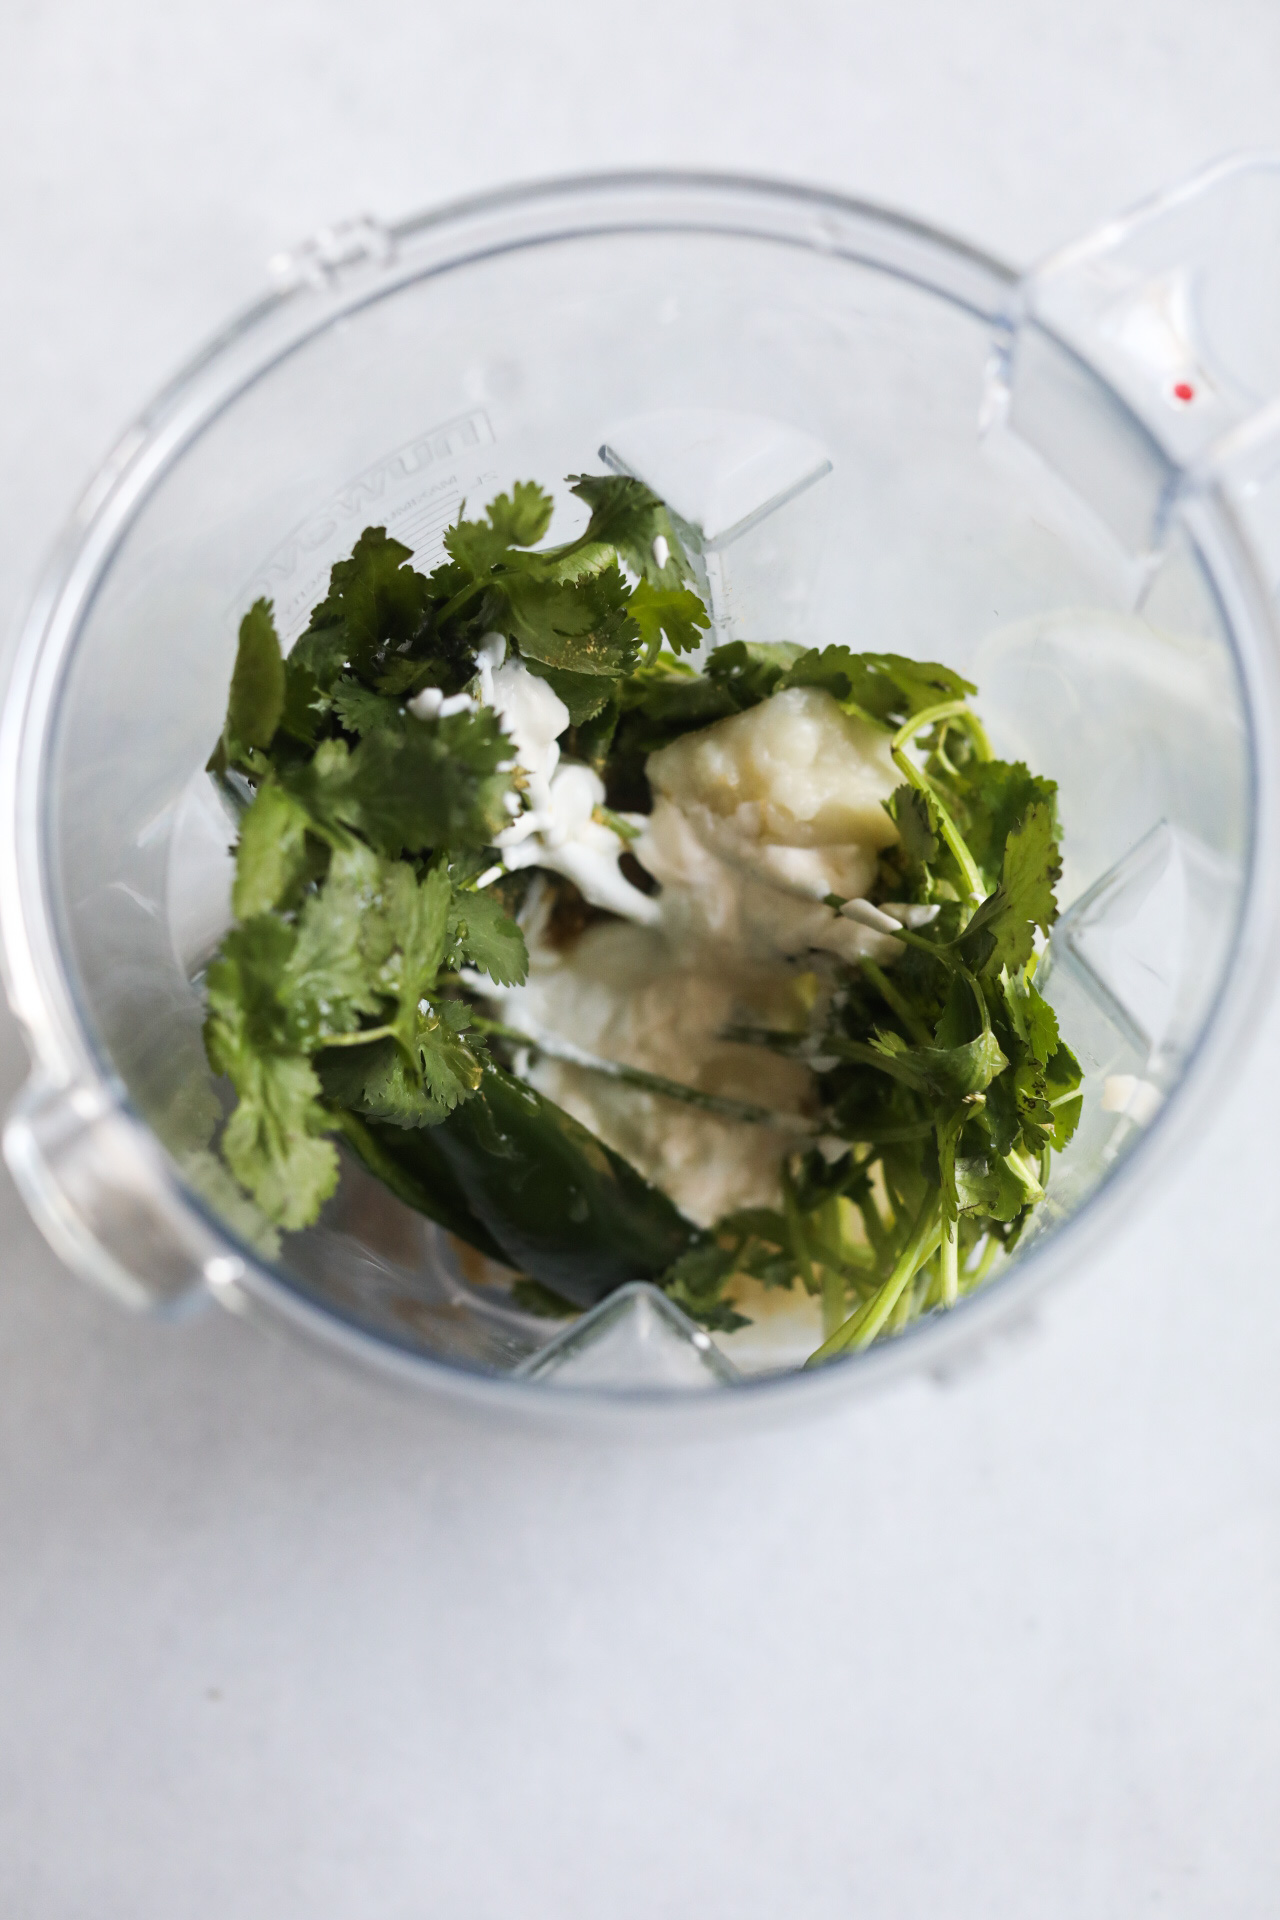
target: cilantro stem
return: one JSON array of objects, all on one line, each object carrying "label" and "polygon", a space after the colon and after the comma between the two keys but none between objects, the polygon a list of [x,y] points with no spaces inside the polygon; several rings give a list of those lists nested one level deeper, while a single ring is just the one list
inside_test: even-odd
[{"label": "cilantro stem", "polygon": [[937,1249],[942,1232],[937,1194],[926,1194],[908,1239],[890,1274],[876,1294],[853,1313],[805,1362],[806,1369],[821,1365],[847,1351],[861,1351],[871,1344],[879,1335],[902,1294],[919,1270]]},{"label": "cilantro stem", "polygon": [[904,1286],[886,1325],[891,1334],[900,1333],[913,1317],[917,1309],[916,1295],[918,1291],[918,1282]]},{"label": "cilantro stem", "polygon": [[487,586],[492,584],[493,575],[478,577],[456,593],[432,615],[431,626],[433,631],[438,631],[441,626]]},{"label": "cilantro stem", "polygon": [[926,710],[912,717],[893,737],[891,744],[892,757],[911,785],[927,797],[935,809],[942,836],[961,870],[973,899],[981,900],[986,894],[985,882],[971,853],[936,788],[925,773],[912,762],[904,750],[907,743],[927,727],[942,719],[967,715],[968,711],[963,702],[950,702]]},{"label": "cilantro stem", "polygon": [[1037,1204],[1044,1196],[1044,1188],[1035,1170],[1024,1155],[1016,1150],[1011,1150],[1004,1158],[1007,1165],[1021,1184],[1031,1204]]},{"label": "cilantro stem", "polygon": [[920,711],[909,719],[895,737],[895,742],[916,736],[930,726],[958,719],[970,734],[979,758],[984,761],[993,759],[993,752],[981,721],[964,700],[951,700]]},{"label": "cilantro stem", "polygon": [[966,1294],[976,1289],[987,1276],[1001,1248],[1001,1244],[994,1233],[988,1233],[979,1260],[973,1269],[967,1269],[962,1276],[963,1290]]},{"label": "cilantro stem", "polygon": [[650,1093],[689,1105],[720,1117],[770,1126],[777,1130],[810,1137],[817,1129],[800,1115],[783,1113],[730,1097],[711,1094],[628,1065],[591,1054],[556,1035],[532,1034],[475,1014],[471,1024],[477,1031],[586,1071],[597,1073]]},{"label": "cilantro stem", "polygon": [[964,699],[952,699],[918,711],[912,715],[895,733],[893,742],[895,746],[902,744],[940,722],[965,715],[970,712]]},{"label": "cilantro stem", "polygon": [[809,1295],[815,1295],[819,1289],[815,1276],[806,1234],[801,1217],[789,1168],[784,1164],[781,1169],[781,1183],[785,1216],[791,1252]]},{"label": "cilantro stem", "polygon": [[845,1315],[846,1301],[846,1285],[844,1276],[839,1269],[825,1264],[822,1269],[822,1289],[821,1293],[823,1329],[824,1337],[829,1337],[841,1323]]},{"label": "cilantro stem", "polygon": [[581,534],[569,541],[540,551],[536,557],[558,569],[576,553],[589,547],[599,545],[616,549],[613,542],[592,529],[595,518],[594,513]]},{"label": "cilantro stem", "polygon": [[910,1062],[909,1056],[905,1051],[900,1054],[880,1050],[869,1043],[851,1040],[836,1034],[830,1042],[831,1048],[840,1058],[878,1070],[915,1092],[928,1091],[923,1076]]},{"label": "cilantro stem", "polygon": [[934,1039],[926,1024],[918,1016],[907,1001],[876,962],[864,956],[859,963],[861,971],[876,988],[886,1003],[902,1022],[912,1037],[920,1044],[926,1046],[934,1046]]},{"label": "cilantro stem", "polygon": [[945,1309],[954,1306],[959,1296],[958,1247],[958,1221],[946,1217],[944,1212],[940,1251],[940,1285],[941,1303]]},{"label": "cilantro stem", "polygon": [[911,785],[928,797],[934,806],[942,836],[960,868],[971,897],[976,901],[985,897],[986,888],[981,874],[964,840],[934,786],[896,744],[891,749],[892,757]]},{"label": "cilantro stem", "polygon": [[599,823],[606,826],[625,842],[629,843],[640,836],[642,829],[624,819],[615,811],[602,804],[594,807],[592,817]]},{"label": "cilantro stem", "polygon": [[390,1025],[382,1025],[340,1035],[326,1037],[320,1044],[322,1048],[349,1047],[359,1046],[395,1036],[396,1029]]},{"label": "cilantro stem", "polygon": [[919,1312],[924,1313],[932,1311],[940,1303],[942,1279],[941,1264],[940,1260],[928,1275],[925,1285],[920,1293]]},{"label": "cilantro stem", "polygon": [[[886,1227],[878,1205],[870,1188],[857,1199],[856,1204],[863,1220],[869,1242],[878,1260],[883,1255],[888,1243]],[[925,1126],[925,1132],[933,1131],[931,1127]]]},{"label": "cilantro stem", "polygon": [[907,946],[913,947],[927,954],[949,971],[955,972],[961,965],[942,945],[908,929],[902,928],[890,934],[886,931],[886,937],[892,938]]},{"label": "cilantro stem", "polygon": [[717,1037],[727,1042],[761,1047],[788,1057],[797,1057],[808,1042],[809,1036],[791,1031],[735,1024],[728,1024],[719,1030]]},{"label": "cilantro stem", "polygon": [[806,1229],[808,1243],[823,1266],[841,1271],[851,1270],[865,1277],[877,1269],[878,1263],[870,1246],[847,1239],[841,1217],[841,1196],[830,1196],[815,1213]]}]

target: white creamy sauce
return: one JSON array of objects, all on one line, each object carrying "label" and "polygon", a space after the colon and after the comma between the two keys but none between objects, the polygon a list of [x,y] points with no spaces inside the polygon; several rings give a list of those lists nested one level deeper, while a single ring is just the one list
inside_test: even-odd
[{"label": "white creamy sauce", "polygon": [[589,902],[641,924],[656,924],[660,916],[655,903],[626,880],[617,867],[622,845],[618,835],[596,817],[606,797],[603,784],[593,769],[572,763],[561,766],[558,737],[569,724],[569,711],[549,685],[517,661],[499,665],[491,650],[481,663],[480,682],[483,696],[487,671],[490,699],[515,747],[517,761],[525,776],[525,807],[494,841],[510,871],[533,865],[561,873],[573,881]]},{"label": "white creamy sauce", "polygon": [[[835,914],[824,898],[833,892],[859,906],[896,831],[882,804],[899,783],[884,734],[850,717],[821,689],[792,689],[663,748],[646,763],[655,802],[652,815],[626,818],[639,831],[630,848],[661,888],[651,897],[630,884],[617,865],[625,843],[601,816],[605,789],[590,768],[561,762],[558,737],[568,723],[567,710],[545,681],[499,655],[485,660],[479,691],[501,714],[524,776],[524,806],[496,842],[508,869],[533,864],[571,877],[587,900],[621,917],[589,928],[567,952],[550,945],[536,897],[525,917],[532,965],[525,986],[492,994],[508,1024],[556,1032],[588,1051],[714,1093],[802,1116],[814,1106],[811,1071],[801,1063],[719,1037],[735,1023],[803,1031],[814,999],[828,990],[821,954],[893,964],[902,950],[885,926],[918,923],[915,909],[868,910],[861,918]],[[796,1137],[765,1125],[728,1121],[542,1055],[527,1077],[667,1192],[688,1216],[704,1226],[736,1207],[778,1203],[780,1164]]]}]

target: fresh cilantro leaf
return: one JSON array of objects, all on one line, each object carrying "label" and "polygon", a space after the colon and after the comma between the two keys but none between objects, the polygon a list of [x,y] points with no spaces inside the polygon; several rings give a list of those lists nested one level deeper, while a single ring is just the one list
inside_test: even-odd
[{"label": "fresh cilantro leaf", "polygon": [[1003,976],[1002,983],[1004,998],[1015,1030],[1038,1064],[1043,1067],[1058,1047],[1058,1023],[1053,1008],[1045,1001],[1025,974],[1020,971]]},{"label": "fresh cilantro leaf", "polygon": [[631,596],[627,610],[638,627],[642,644],[656,656],[664,636],[673,654],[689,653],[697,650],[710,623],[706,608],[697,594],[685,589],[658,589],[643,579]]},{"label": "fresh cilantro leaf", "polygon": [[788,1245],[789,1231],[785,1216],[775,1208],[739,1208],[717,1222],[717,1235],[727,1234],[744,1243],[751,1238],[759,1239],[779,1249]]},{"label": "fresh cilantro leaf", "polygon": [[309,1225],[337,1185],[338,1161],[333,1144],[319,1136],[333,1123],[319,1100],[320,1082],[309,1061],[300,1055],[251,1055],[246,1055],[235,1083],[239,1101],[224,1130],[221,1145],[226,1164],[272,1222],[289,1231]]},{"label": "fresh cilantro leaf", "polygon": [[504,913],[499,900],[486,890],[481,892],[468,891],[455,893],[450,915],[450,941],[456,941],[464,958],[500,986],[512,986],[524,983],[528,972],[528,954],[524,937],[518,925]]},{"label": "fresh cilantro leaf", "polygon": [[[517,482],[509,494],[498,494],[489,504],[483,519],[471,521],[459,519],[444,533],[444,546],[456,570],[477,580],[499,567],[520,567],[523,556],[512,549],[530,549],[547,533],[554,507],[551,496],[533,482]],[[452,577],[440,583],[434,574],[429,584],[434,591],[443,586],[446,601],[460,588]]]},{"label": "fresh cilantro leaf", "polygon": [[505,603],[506,616],[495,614],[494,625],[515,639],[522,653],[549,666],[585,674],[619,676],[634,666],[639,629],[628,611],[630,593],[617,566],[611,564],[585,578],[567,584],[526,572],[499,576],[494,585]]},{"label": "fresh cilantro leaf", "polygon": [[970,753],[958,768],[952,763],[948,774],[940,774],[935,761],[930,761],[930,774],[941,786],[977,863],[987,875],[997,876],[1009,836],[1036,802],[1043,804],[1053,818],[1056,796],[1056,783],[1030,774],[1023,762],[985,761]]},{"label": "fresh cilantro leaf", "polygon": [[688,731],[697,730],[739,710],[732,691],[712,677],[695,673],[687,664],[665,653],[641,667],[623,681],[618,692],[625,726],[645,753]]},{"label": "fresh cilantro leaf", "polygon": [[771,643],[735,641],[715,648],[707,661],[706,673],[709,680],[728,694],[734,711],[744,710],[763,701],[786,684],[791,670],[802,656],[799,648],[787,642]]},{"label": "fresh cilantro leaf", "polygon": [[428,608],[428,581],[408,565],[412,551],[379,527],[369,527],[360,536],[350,558],[333,566],[328,594],[312,614],[310,625],[291,655],[327,690],[346,667],[368,674],[382,649],[412,640],[422,627]]},{"label": "fresh cilantro leaf", "polygon": [[420,1016],[413,1040],[413,1050],[429,1094],[448,1113],[479,1088],[486,1056],[482,1045],[468,1041],[464,1032],[471,1018],[469,1010],[457,1001],[442,1001]]},{"label": "fresh cilantro leaf", "polygon": [[357,1030],[361,1016],[379,1010],[379,984],[372,975],[366,947],[368,920],[386,881],[383,863],[367,848],[353,842],[335,851],[323,886],[307,900],[298,919],[295,944],[281,971],[276,995],[285,1009],[289,1041],[301,1052],[312,1052],[328,1038]]},{"label": "fresh cilantro leaf", "polygon": [[1051,807],[1041,800],[1034,803],[1006,841],[999,885],[973,914],[959,946],[978,971],[1022,968],[1034,952],[1034,933],[1037,926],[1047,933],[1058,916],[1054,888],[1061,872]]},{"label": "fresh cilantro leaf", "polygon": [[[347,899],[362,906],[337,933],[326,981],[335,1023],[312,1037],[313,1046],[352,1028],[350,1019],[338,1026],[337,1015],[352,1009],[345,963],[364,984],[365,1004],[356,1010],[371,1012],[381,997],[396,1002],[388,1023],[396,1036],[357,1047],[330,1048],[324,1059],[324,1086],[330,1096],[370,1117],[410,1126],[433,1125],[479,1084],[482,1054],[463,1036],[471,1015],[460,1003],[429,1001],[447,944],[452,889],[445,869],[433,868],[420,883],[408,865],[381,863],[363,847],[358,852],[373,866],[351,872]],[[296,972],[306,933],[305,921],[290,970]]]},{"label": "fresh cilantro leaf", "polygon": [[667,1271],[660,1283],[666,1295],[694,1321],[711,1330],[730,1332],[751,1323],[721,1296],[724,1283],[735,1271],[735,1250],[723,1248],[712,1242],[691,1248],[680,1256]]},{"label": "fresh cilantro leaf", "polygon": [[1083,1095],[1077,1095],[1054,1106],[1050,1143],[1054,1150],[1061,1151],[1068,1145],[1077,1128],[1083,1112]]},{"label": "fresh cilantro leaf", "polygon": [[241,1051],[290,1050],[285,1013],[278,990],[297,939],[296,929],[287,921],[270,913],[255,917],[230,931],[207,971],[206,992],[209,1014],[205,1030],[206,1049],[215,1071],[236,1078],[235,1063]]},{"label": "fresh cilantro leaf", "polygon": [[450,692],[459,691],[474,672],[474,661],[471,653],[464,653],[462,671],[452,674],[449,664],[437,659],[423,660],[414,654],[393,656],[376,677],[375,685],[379,693],[399,702],[403,696],[420,691],[424,686],[433,685]]},{"label": "fresh cilantro leaf", "polygon": [[232,903],[236,918],[244,922],[269,911],[288,898],[309,869],[306,835],[310,821],[306,808],[291,794],[271,782],[262,784],[241,820]]},{"label": "fresh cilantro leaf", "polygon": [[894,791],[885,807],[899,831],[901,855],[908,868],[923,870],[930,868],[939,858],[940,844],[937,829],[937,812],[929,796],[913,786],[903,784]]},{"label": "fresh cilantro leaf", "polygon": [[416,1044],[426,995],[434,991],[436,978],[445,952],[452,890],[446,870],[435,867],[419,884],[409,866],[398,864],[385,872],[379,905],[383,938],[391,941],[391,951],[381,964],[377,975],[380,988],[394,997],[397,1004],[393,1024],[403,1049],[411,1055]]},{"label": "fresh cilantro leaf", "polygon": [[240,623],[238,650],[231,682],[227,715],[227,736],[249,748],[270,749],[285,706],[285,671],[270,602],[261,597],[253,604]]},{"label": "fresh cilantro leaf", "polygon": [[1055,1100],[1066,1094],[1074,1092],[1081,1084],[1082,1074],[1079,1063],[1071,1049],[1059,1041],[1045,1065],[1044,1080],[1048,1099]]},{"label": "fresh cilantro leaf", "polygon": [[609,679],[600,675],[566,671],[547,666],[537,659],[526,657],[524,663],[530,671],[547,682],[568,709],[571,725],[580,726],[600,715],[614,698],[614,689]]},{"label": "fresh cilantro leaf", "polygon": [[487,516],[490,524],[508,546],[530,548],[545,536],[550,524],[553,510],[552,496],[533,482],[516,482],[510,495],[500,494],[488,505]]},{"label": "fresh cilantro leaf", "polygon": [[472,521],[460,519],[447,530],[443,537],[445,549],[457,568],[476,579],[486,575],[509,556],[510,543],[504,532],[486,519]]},{"label": "fresh cilantro leaf", "polygon": [[940,1048],[949,1049],[965,1043],[991,1027],[990,1016],[985,999],[962,975],[952,977],[937,1023],[934,1037]]},{"label": "fresh cilantro leaf", "polygon": [[1082,1073],[1076,1057],[1065,1044],[1060,1043],[1046,1063],[1044,1077],[1044,1093],[1052,1115],[1052,1145],[1059,1151],[1066,1146],[1072,1137],[1081,1117],[1083,1105],[1082,1096],[1074,1091],[1081,1085]]},{"label": "fresh cilantro leaf", "polygon": [[285,681],[284,703],[279,727],[295,741],[306,747],[314,746],[323,716],[328,707],[327,696],[321,693],[316,676],[293,653],[284,661]]},{"label": "fresh cilantro leaf", "polygon": [[413,1130],[440,1124],[450,1109],[434,1097],[424,1084],[417,1065],[394,1039],[388,1038],[357,1048],[332,1048],[318,1055],[318,1071],[325,1095],[339,1107],[366,1118]]},{"label": "fresh cilantro leaf", "polygon": [[362,834],[379,852],[391,857],[436,847],[488,845],[508,820],[502,798],[510,789],[510,776],[497,770],[510,756],[510,744],[493,712],[486,709],[428,722],[408,716],[402,730],[381,729],[351,750],[340,740],[324,741],[307,767],[283,769],[282,776],[319,820],[343,824]]},{"label": "fresh cilantro leaf", "polygon": [[821,686],[842,704],[894,730],[915,714],[939,703],[974,693],[977,688],[954,671],[937,663],[924,663],[891,653],[856,653],[844,646],[829,646],[821,650],[812,649],[797,659],[786,675],[786,686]]},{"label": "fresh cilantro leaf", "polygon": [[571,729],[564,741],[565,755],[590,765],[598,774],[606,771],[618,726],[620,708],[616,683],[609,691],[609,696],[598,711],[587,714],[583,719],[573,722],[571,709]]},{"label": "fresh cilantro leaf", "polygon": [[[572,545],[581,561],[589,562],[612,553],[634,574],[655,588],[677,589],[691,577],[683,549],[667,510],[661,499],[639,480],[624,476],[574,475],[569,477],[570,491],[585,502],[591,511],[586,532]],[[663,547],[657,543],[665,542],[666,558],[662,559]]]},{"label": "fresh cilantro leaf", "polygon": [[[679,736],[759,704],[782,685],[789,666],[799,657],[800,649],[789,643],[731,642],[714,649],[701,673],[665,649],[629,674],[618,687],[620,715],[616,756],[633,765]],[[627,783],[635,785],[634,772]]]},{"label": "fresh cilantro leaf", "polygon": [[221,1217],[238,1238],[248,1244],[266,1260],[273,1261],[280,1257],[281,1245],[279,1231],[235,1180],[226,1164],[207,1148],[188,1149],[178,1156],[178,1163],[184,1179]]},{"label": "fresh cilantro leaf", "polygon": [[278,1021],[274,989],[283,955],[292,948],[292,930],[269,918],[261,918],[231,934],[208,971],[205,1040],[211,1066],[231,1079],[239,1100],[223,1131],[221,1150],[228,1167],[273,1223],[288,1230],[309,1224],[336,1185],[338,1166],[335,1150],[322,1136],[332,1123],[320,1100],[321,1085],[309,1061],[300,1053],[275,1049]]},{"label": "fresh cilantro leaf", "polygon": [[345,730],[358,735],[369,733],[380,727],[399,727],[403,722],[403,709],[398,701],[368,688],[355,679],[345,675],[336,682],[331,695],[332,708]]},{"label": "fresh cilantro leaf", "polygon": [[[289,656],[288,663],[299,687],[313,686],[319,696],[324,697],[337,678],[351,664],[347,630],[340,620],[321,626],[316,625],[318,607],[311,616],[312,623],[299,638]],[[290,710],[295,716],[299,711],[296,701]],[[305,701],[301,710],[305,723]]]},{"label": "fresh cilantro leaf", "polygon": [[1019,1098],[1015,1075],[1011,1073],[998,1074],[986,1090],[983,1120],[997,1153],[1002,1155],[1015,1149],[1021,1140],[1025,1116]]},{"label": "fresh cilantro leaf", "polygon": [[876,1065],[906,1085],[926,1093],[950,1106],[985,1090],[1009,1063],[986,1016],[985,1002],[980,1012],[971,990],[963,979],[954,980],[937,1026],[934,1046],[911,1045],[897,1032],[874,1030],[868,1044],[845,1040],[838,1043],[844,1056]]},{"label": "fresh cilantro leaf", "polygon": [[[876,1033],[864,1053],[879,1058],[874,1064],[883,1064],[884,1070],[939,1099],[954,1102],[985,1090],[1008,1063],[993,1032],[988,1029],[972,1040],[953,1046],[911,1047],[896,1033]],[[845,1042],[846,1051],[858,1044]],[[856,1059],[862,1054],[850,1053]]]},{"label": "fresh cilantro leaf", "polygon": [[1003,1222],[1013,1221],[1026,1205],[1026,1191],[1021,1183],[998,1153],[955,1159],[954,1178],[958,1210],[984,1214]]}]

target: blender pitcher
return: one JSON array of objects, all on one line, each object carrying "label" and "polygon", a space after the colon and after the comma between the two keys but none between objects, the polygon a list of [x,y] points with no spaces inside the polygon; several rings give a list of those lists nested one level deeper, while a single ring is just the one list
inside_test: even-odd
[{"label": "blender pitcher", "polygon": [[[168,1307],[210,1291],[408,1378],[510,1405],[635,1402],[726,1406],[844,1391],[981,1333],[1033,1288],[1076,1265],[1135,1185],[1172,1156],[1255,1019],[1276,919],[1278,655],[1272,601],[1280,554],[1280,160],[1230,160],[1062,251],[1023,277],[918,223],[833,195],[760,181],[650,173],[571,181],[487,196],[394,227],[353,222],[272,263],[276,285],[167,386],[103,466],[66,533],[21,634],[3,715],[2,919],[8,993],[35,1062],[4,1133],[5,1156],[30,1209],[64,1260],[132,1306]],[[203,769],[220,729],[240,615],[265,593],[287,646],[364,525],[384,524],[428,571],[461,502],[601,464],[643,478],[669,501],[711,611],[714,637],[837,643],[943,660],[972,679],[994,748],[1060,783],[1063,911],[1037,978],[1085,1072],[1083,1120],[1016,1255],[982,1291],[895,1339],[802,1379],[780,1335],[709,1336],[650,1285],[627,1286],[564,1331],[525,1312],[352,1162],[316,1228],[264,1244],[215,1152],[220,1100],[202,1048],[200,972],[230,920],[231,821]],[[576,502],[557,496],[557,526],[571,534]]]}]

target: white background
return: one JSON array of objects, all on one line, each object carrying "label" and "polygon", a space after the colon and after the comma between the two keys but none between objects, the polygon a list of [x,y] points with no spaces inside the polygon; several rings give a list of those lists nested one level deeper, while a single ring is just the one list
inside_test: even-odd
[{"label": "white background", "polygon": [[[1279,1911],[1280,1300],[1277,1296],[1280,1023],[1271,1023],[1196,1152],[1095,1266],[1047,1307],[1036,1335],[948,1388],[921,1381],[806,1427],[684,1448],[568,1444],[493,1430],[345,1376],[212,1312],[180,1329],[133,1322],[58,1271],[6,1186],[0,1208],[0,1911],[16,1920],[638,1920],[671,1915],[847,1920],[1270,1917]],[[510,178],[636,161],[779,172],[888,200],[1021,262],[1227,148],[1280,142],[1280,11],[1273,0],[699,0],[595,1],[291,0],[5,0],[0,7],[0,175],[7,267],[0,285],[0,601],[15,610],[74,495],[125,418],[225,314],[259,289],[267,256],[328,220],[368,209],[386,217]],[[22,1048],[5,1022],[3,1081],[18,1085]]]}]

